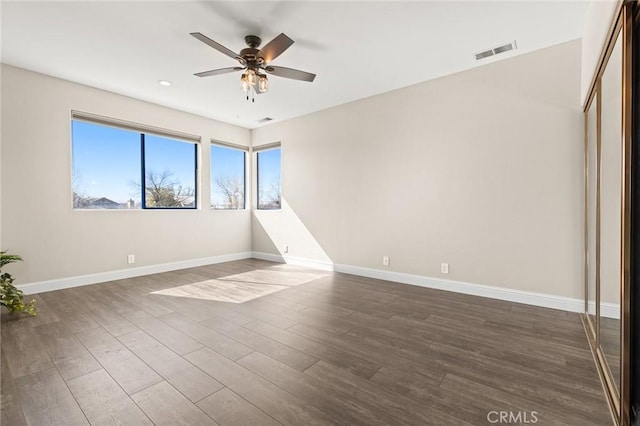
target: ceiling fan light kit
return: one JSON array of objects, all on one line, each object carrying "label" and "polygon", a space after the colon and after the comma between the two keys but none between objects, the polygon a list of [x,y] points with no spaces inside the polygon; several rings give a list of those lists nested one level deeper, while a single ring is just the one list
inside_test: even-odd
[{"label": "ceiling fan light kit", "polygon": [[238,54],[200,33],[189,33],[195,38],[224,54],[238,61],[241,66],[218,69],[196,73],[197,77],[205,77],[239,71],[244,71],[241,77],[241,86],[249,101],[250,96],[253,103],[255,101],[254,95],[268,92],[268,79],[267,74],[297,80],[311,82],[315,79],[315,74],[289,68],[267,65],[290,47],[295,42],[283,33],[282,33],[265,45],[262,49],[258,49],[262,41],[260,37],[253,35],[247,35],[244,40],[248,46]]},{"label": "ceiling fan light kit", "polygon": [[251,68],[241,75],[241,86],[243,90],[247,95],[247,101],[249,98],[250,92],[257,93],[266,93],[268,90],[268,79],[266,75],[259,72]]}]

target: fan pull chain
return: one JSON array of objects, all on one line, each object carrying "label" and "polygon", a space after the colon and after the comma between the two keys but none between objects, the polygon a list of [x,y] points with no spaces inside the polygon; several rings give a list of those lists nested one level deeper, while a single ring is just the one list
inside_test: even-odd
[{"label": "fan pull chain", "polygon": [[254,90],[252,86],[248,91],[247,93],[246,100],[249,101],[249,94],[251,94],[251,102],[254,103],[255,103],[255,88]]}]

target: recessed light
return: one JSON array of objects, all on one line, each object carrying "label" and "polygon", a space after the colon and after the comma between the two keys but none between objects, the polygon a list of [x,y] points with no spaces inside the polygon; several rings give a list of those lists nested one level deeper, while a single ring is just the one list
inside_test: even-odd
[{"label": "recessed light", "polygon": [[158,84],[164,87],[168,87],[172,85],[173,84],[169,81],[165,80],[158,80]]}]

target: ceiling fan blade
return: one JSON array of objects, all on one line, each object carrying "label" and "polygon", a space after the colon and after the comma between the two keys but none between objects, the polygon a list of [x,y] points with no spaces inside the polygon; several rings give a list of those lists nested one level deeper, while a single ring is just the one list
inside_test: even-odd
[{"label": "ceiling fan blade", "polygon": [[283,33],[282,33],[276,37],[268,43],[258,52],[256,56],[264,60],[263,64],[268,64],[290,47],[293,43],[295,42]]},{"label": "ceiling fan blade", "polygon": [[236,60],[240,58],[240,55],[234,52],[204,35],[198,32],[190,33],[193,37],[224,54]]},{"label": "ceiling fan blade", "polygon": [[316,76],[315,74],[309,73],[307,72],[289,68],[277,66],[268,66],[264,68],[267,73],[281,77],[298,80],[304,81],[313,82]]},{"label": "ceiling fan blade", "polygon": [[239,67],[230,67],[226,68],[211,70],[203,72],[196,73],[193,75],[200,77],[205,77],[219,75],[242,70],[245,68]]}]

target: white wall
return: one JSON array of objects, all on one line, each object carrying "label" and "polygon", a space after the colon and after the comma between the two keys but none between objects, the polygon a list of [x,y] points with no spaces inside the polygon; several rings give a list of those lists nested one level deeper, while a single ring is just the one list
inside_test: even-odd
[{"label": "white wall", "polygon": [[[574,41],[485,66],[254,130],[251,137],[253,146],[281,140],[283,151],[283,211],[255,211],[253,223],[253,250],[276,254],[289,244],[289,256],[383,270],[382,255],[391,256],[388,270],[582,299],[583,295],[583,134],[580,107],[580,41]],[[449,262],[450,274],[440,275],[440,262]]]},{"label": "white wall", "polygon": [[581,106],[585,103],[594,74],[610,28],[613,22],[614,16],[622,0],[590,0],[587,9],[582,39],[581,68]]},{"label": "white wall", "polygon": [[[10,267],[20,284],[144,266],[251,251],[250,211],[211,211],[208,206],[210,197],[209,170],[209,142],[211,138],[249,146],[249,130],[104,91],[2,64],[2,130],[1,177],[2,207],[1,218],[2,248],[23,256],[24,262]],[[201,155],[201,209],[194,211],[73,211],[71,196],[70,113],[71,109],[83,111],[202,136]],[[126,255],[136,253],[136,265],[126,265]]]}]

